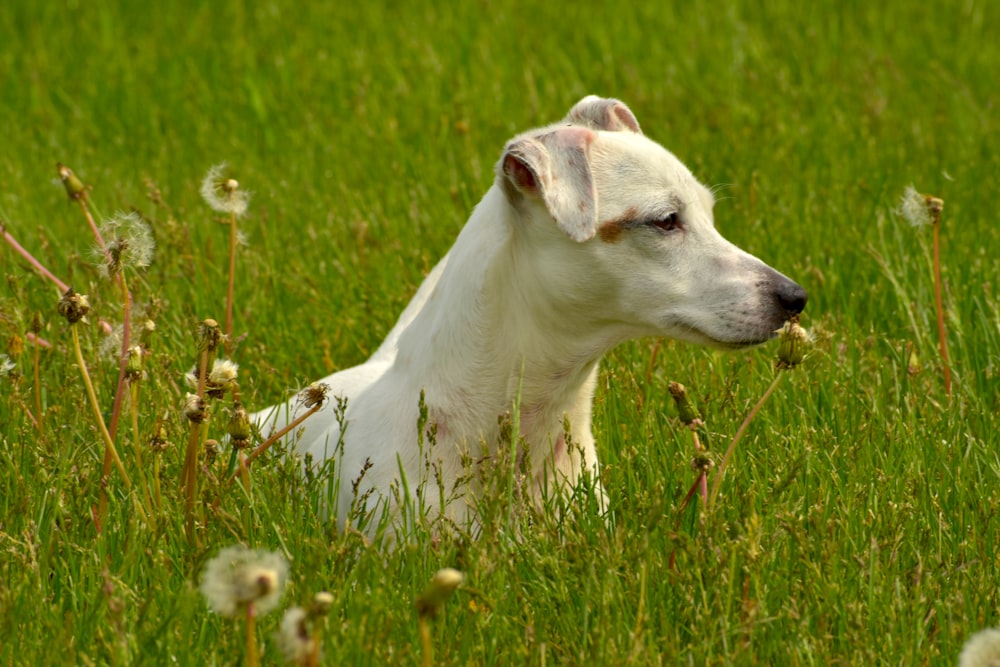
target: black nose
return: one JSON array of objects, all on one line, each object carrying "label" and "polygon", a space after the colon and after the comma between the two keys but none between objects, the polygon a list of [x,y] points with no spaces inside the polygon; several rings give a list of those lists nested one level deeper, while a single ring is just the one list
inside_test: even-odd
[{"label": "black nose", "polygon": [[785,279],[777,286],[776,295],[780,306],[790,315],[798,314],[804,310],[807,300],[807,292],[799,285],[791,280]]}]

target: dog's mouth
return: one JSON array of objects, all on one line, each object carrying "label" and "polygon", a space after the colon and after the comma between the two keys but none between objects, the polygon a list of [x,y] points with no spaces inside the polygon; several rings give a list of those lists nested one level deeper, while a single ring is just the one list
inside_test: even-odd
[{"label": "dog's mouth", "polygon": [[733,337],[712,335],[696,325],[685,322],[676,324],[678,331],[672,334],[673,337],[693,343],[705,345],[716,349],[729,350],[737,350],[757,346],[767,342],[777,336],[776,331],[764,328],[756,328],[751,333]]}]

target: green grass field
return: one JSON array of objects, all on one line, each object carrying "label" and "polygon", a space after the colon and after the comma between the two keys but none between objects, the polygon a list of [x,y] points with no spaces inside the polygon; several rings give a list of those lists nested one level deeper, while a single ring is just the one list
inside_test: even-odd
[{"label": "green grass field", "polygon": [[[432,626],[435,665],[951,665],[969,634],[1000,623],[1000,243],[994,197],[1000,168],[1000,3],[979,1],[620,3],[612,8],[565,3],[311,3],[40,3],[12,0],[0,12],[0,218],[7,232],[59,277],[91,297],[90,325],[76,325],[105,420],[111,413],[119,368],[113,354],[102,353],[99,320],[122,321],[121,293],[95,268],[95,239],[56,176],[56,162],[70,166],[86,184],[99,220],[136,208],[149,221],[158,245],[151,267],[127,274],[138,310],[156,318],[135,424],[126,409],[115,439],[133,488],[112,473],[104,530],[96,531],[104,448],[76,360],[70,328],[56,310],[59,292],[5,243],[0,244],[0,339],[5,371],[0,380],[0,665],[243,664],[244,625],[210,612],[197,587],[202,567],[221,548],[237,543],[281,552],[291,568],[281,607],[257,623],[264,665],[281,662],[272,637],[284,609],[328,590],[335,601],[322,636],[325,665],[419,664],[423,656],[413,602],[436,569],[458,567],[467,579]],[[816,339],[813,355],[783,380],[741,440],[713,508],[680,511],[694,477],[691,440],[666,389],[669,381],[685,383],[706,418],[709,447],[717,462],[742,420],[773,379],[775,346],[726,354],[665,341],[641,340],[618,347],[603,363],[593,426],[616,519],[605,523],[580,497],[566,501],[578,510],[524,517],[518,540],[504,530],[485,530],[481,538],[421,531],[389,553],[321,520],[322,479],[300,479],[295,462],[272,450],[251,468],[252,490],[217,483],[228,456],[222,402],[209,429],[223,450],[201,479],[195,539],[187,536],[181,478],[188,428],[182,414],[184,374],[196,361],[194,325],[205,318],[224,319],[228,273],[228,229],[198,196],[207,168],[225,160],[252,196],[235,273],[235,351],[242,397],[252,411],[371,353],[491,183],[503,141],[519,131],[556,120],[588,93],[621,98],[633,109],[647,135],[666,145],[717,193],[716,224],[725,236],[802,283],[811,295],[803,322]],[[933,297],[930,228],[913,228],[892,212],[907,185],[943,198],[942,263],[954,392],[944,393]],[[163,498],[145,518],[140,480],[153,485],[156,460]],[[169,449],[159,455],[147,446],[163,415]],[[41,349],[27,338],[31,331],[52,345]],[[491,510],[505,514],[503,493]]]}]

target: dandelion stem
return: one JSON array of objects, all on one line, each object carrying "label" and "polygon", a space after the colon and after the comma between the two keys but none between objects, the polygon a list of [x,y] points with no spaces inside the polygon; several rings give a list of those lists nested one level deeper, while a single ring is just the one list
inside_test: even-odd
[{"label": "dandelion stem", "polygon": [[6,242],[31,265],[34,269],[54,283],[59,289],[61,293],[65,293],[69,288],[66,284],[53,274],[32,255],[31,253],[21,246],[5,228],[2,222],[0,222],[0,229],[2,229],[3,236]]},{"label": "dandelion stem", "polygon": [[138,418],[138,414],[140,391],[139,381],[130,381],[131,417],[133,436],[133,445],[135,450],[136,464],[139,474],[139,478],[142,489],[142,500],[146,506],[146,511],[152,522],[155,531],[155,516],[154,509],[142,457],[142,446],[140,442],[140,436]]},{"label": "dandelion stem", "polygon": [[87,201],[87,196],[86,191],[83,191],[79,197],[75,199],[78,203],[89,226],[100,248],[106,248],[104,241],[93,216],[90,211]]},{"label": "dandelion stem", "polygon": [[[283,428],[271,435],[267,440],[252,451],[241,464],[241,468],[249,469],[249,465],[280,439],[289,432],[293,430],[309,417],[317,412],[322,408],[322,404],[317,404],[298,417]],[[228,480],[227,484],[232,483],[241,472],[237,471]]]},{"label": "dandelion stem", "polygon": [[932,206],[933,226],[933,261],[935,300],[939,342],[945,391],[946,395],[950,397],[952,392],[952,381],[943,306],[940,252],[940,222],[941,208]]},{"label": "dandelion stem", "polygon": [[231,351],[233,326],[233,307],[236,255],[237,242],[238,238],[237,231],[237,217],[234,211],[230,216],[229,264],[228,284],[226,310],[225,343],[227,356]]},{"label": "dandelion stem", "polygon": [[430,622],[426,615],[420,615],[418,620],[419,628],[419,632],[422,648],[422,667],[431,667],[433,663],[433,647],[430,628]]},{"label": "dandelion stem", "polygon": [[117,277],[122,293],[123,306],[122,325],[122,344],[119,362],[119,376],[113,406],[110,427],[111,436],[116,437],[119,417],[125,389],[126,372],[128,360],[128,351],[130,347],[130,339],[131,299],[124,272],[119,272]]},{"label": "dandelion stem", "polygon": [[249,667],[259,667],[259,659],[256,635],[256,605],[252,602],[248,602],[246,610],[247,619],[246,638],[246,665]]},{"label": "dandelion stem", "polygon": [[728,448],[724,455],[713,483],[709,501],[709,506],[713,506],[718,495],[722,480],[729,462],[735,450],[737,444],[742,437],[750,423],[774,391],[782,377],[785,373],[779,371],[775,377],[771,384],[741,424],[730,443]]},{"label": "dandelion stem", "polygon": [[37,416],[36,425],[40,435],[44,430],[41,395],[40,372],[40,345],[33,345],[33,368],[35,404]]},{"label": "dandelion stem", "polygon": [[131,483],[115,447],[104,421],[93,385],[82,354],[77,327],[71,324],[71,332],[76,359],[85,384],[92,409],[100,431],[105,442],[105,453],[101,481],[101,497],[98,513],[98,525],[102,525],[106,513],[108,501],[107,494],[107,484],[110,477],[112,462],[117,466],[127,490],[131,487]]},{"label": "dandelion stem", "polygon": [[[189,540],[193,540],[194,534],[194,512],[197,493],[197,459],[203,424],[193,421],[190,425],[190,430],[186,450],[182,478],[184,485],[186,526]],[[197,395],[202,398],[204,397],[209,351],[207,346],[202,352],[198,372],[198,382]]]}]

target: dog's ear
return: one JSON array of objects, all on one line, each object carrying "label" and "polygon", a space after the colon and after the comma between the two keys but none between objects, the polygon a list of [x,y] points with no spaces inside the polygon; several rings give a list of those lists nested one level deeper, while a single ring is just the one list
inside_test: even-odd
[{"label": "dog's ear", "polygon": [[527,197],[540,198],[561,230],[577,242],[587,241],[595,235],[597,226],[597,197],[589,160],[589,145],[594,135],[588,130],[576,127],[564,127],[539,135],[516,138],[507,145],[499,165],[502,176],[517,192]]},{"label": "dog's ear", "polygon": [[642,133],[638,122],[631,110],[621,101],[611,98],[602,98],[591,95],[579,101],[570,111],[564,122],[607,131],[628,131],[640,134]]}]

